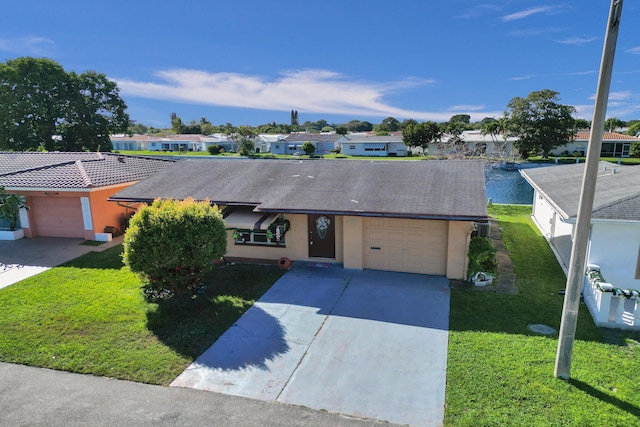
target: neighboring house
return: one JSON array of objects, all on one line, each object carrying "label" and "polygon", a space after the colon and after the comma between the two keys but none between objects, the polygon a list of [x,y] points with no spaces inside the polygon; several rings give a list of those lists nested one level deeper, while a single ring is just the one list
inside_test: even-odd
[{"label": "neighboring house", "polygon": [[215,134],[207,136],[194,134],[183,134],[162,137],[155,135],[114,135],[110,137],[114,150],[119,151],[206,151],[209,145],[217,144],[227,151],[232,151],[236,150],[237,144],[226,135],[222,134]]},{"label": "neighboring house", "polygon": [[112,231],[121,230],[121,218],[133,211],[122,204],[108,203],[107,199],[113,194],[165,168],[175,161],[97,152],[2,152],[0,156],[0,186],[4,186],[7,192],[26,196],[27,210],[23,209],[20,213],[21,226],[26,237],[45,236],[108,240]]},{"label": "neighboring house", "polygon": [[[600,161],[594,201],[588,247],[585,260],[587,264],[598,265],[602,275],[612,287],[596,285],[585,278],[583,292],[585,301],[598,325],[603,326],[640,329],[640,292],[621,293],[612,288],[628,291],[640,291],[640,167],[619,165]],[[537,226],[549,242],[563,268],[567,271],[570,258],[584,170],[584,163],[531,169],[523,169],[521,173],[534,189],[534,197],[532,217]]]},{"label": "neighboring house", "polygon": [[315,154],[327,154],[338,147],[337,141],[343,135],[332,133],[309,133],[303,132],[301,133],[292,133],[277,141],[271,143],[271,153],[276,154],[286,154],[303,153],[302,146],[305,142],[312,142],[316,148]]},{"label": "neighboring house", "polygon": [[284,138],[287,135],[281,134],[258,134],[255,140],[255,149],[257,153],[266,153],[271,152],[271,144],[279,143],[277,142]]},{"label": "neighboring house", "polygon": [[[629,151],[632,143],[636,142],[640,142],[640,138],[633,136],[612,132],[604,132],[602,138],[601,157],[629,157]],[[585,156],[587,151],[590,135],[590,131],[586,130],[579,130],[573,142],[558,147],[550,151],[550,155],[557,156],[572,156],[575,152],[580,156]]]},{"label": "neighboring house", "polygon": [[[465,145],[462,147],[463,153],[472,153],[483,156],[501,158],[505,158],[519,156],[518,152],[514,145],[518,138],[510,137],[506,137],[502,134],[493,135],[489,134],[484,134],[479,130],[471,130],[469,131],[463,131],[460,138]],[[444,156],[457,154],[458,149],[449,142],[453,136],[449,134],[444,134],[440,141],[430,144],[426,153],[431,156]],[[422,154],[422,150],[419,146],[412,149],[415,154]]]},{"label": "neighboring house", "polygon": [[464,279],[467,273],[467,252],[475,222],[487,222],[487,214],[483,166],[479,161],[446,161],[368,162],[341,160],[243,160],[233,161],[185,159],[112,196],[110,200],[120,203],[150,202],[157,198],[209,200],[222,208],[228,230],[227,259],[302,260],[342,263],[345,268],[389,270],[446,276],[453,279]]},{"label": "neighboring house", "polygon": [[407,155],[407,147],[403,141],[401,132],[395,132],[385,136],[366,133],[354,133],[345,135],[339,141],[342,154],[356,156],[376,156],[380,157],[391,156],[403,157]]}]

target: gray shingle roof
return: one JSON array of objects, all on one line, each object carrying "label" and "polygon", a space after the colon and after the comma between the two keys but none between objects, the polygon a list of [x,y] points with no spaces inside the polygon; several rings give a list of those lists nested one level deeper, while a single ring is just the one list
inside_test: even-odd
[{"label": "gray shingle roof", "polygon": [[[592,219],[640,221],[640,167],[620,165],[600,161],[598,171],[592,216]],[[564,165],[522,170],[521,173],[534,188],[545,195],[557,209],[564,219],[575,218],[577,214],[585,164]]]},{"label": "gray shingle roof", "polygon": [[365,216],[380,215],[396,217],[483,220],[487,218],[484,176],[481,161],[409,161],[291,160],[182,160],[174,165],[112,196],[111,200],[132,201],[151,201],[157,198],[183,199],[190,196],[199,201],[207,199],[221,205],[255,205],[259,211],[302,213],[319,212]]},{"label": "gray shingle roof", "polygon": [[334,142],[338,140],[343,135],[337,134],[311,133],[291,133],[284,138],[285,141],[290,142],[304,142],[308,141],[313,142]]},{"label": "gray shingle roof", "polygon": [[358,143],[375,142],[385,143],[390,142],[403,142],[402,135],[382,135],[360,134],[350,134],[345,137],[349,140],[348,142]]},{"label": "gray shingle roof", "polygon": [[145,178],[175,162],[172,160],[133,156],[126,156],[110,153],[82,152],[73,153],[69,152],[1,152],[0,157],[0,185],[10,189],[77,189],[102,187],[136,181]]}]

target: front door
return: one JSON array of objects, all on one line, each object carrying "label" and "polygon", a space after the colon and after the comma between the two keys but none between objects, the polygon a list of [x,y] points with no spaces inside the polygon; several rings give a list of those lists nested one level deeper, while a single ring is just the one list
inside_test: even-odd
[{"label": "front door", "polygon": [[309,257],[328,258],[335,258],[335,216],[331,215],[309,215],[308,218],[309,244]]}]

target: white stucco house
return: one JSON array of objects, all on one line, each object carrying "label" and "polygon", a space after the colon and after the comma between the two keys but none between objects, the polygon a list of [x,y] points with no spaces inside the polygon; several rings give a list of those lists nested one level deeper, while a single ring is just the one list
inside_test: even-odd
[{"label": "white stucco house", "polygon": [[[592,272],[584,276],[583,289],[584,300],[598,326],[640,330],[640,167],[600,162],[585,265],[590,265]],[[585,164],[572,164],[521,170],[521,174],[534,187],[534,197],[532,217],[536,225],[549,242],[563,268],[568,270]]]},{"label": "white stucco house", "polygon": [[408,148],[403,141],[401,132],[394,132],[387,135],[378,135],[371,133],[353,133],[345,135],[338,141],[341,147],[341,153],[346,155],[359,156],[366,156],[385,157],[390,156],[403,157],[407,156],[407,152]]},{"label": "white stucco house", "polygon": [[[633,136],[612,132],[604,132],[602,138],[601,157],[620,157],[625,158],[629,157],[629,153],[631,146],[634,142],[640,142],[640,138]],[[590,130],[579,130],[571,143],[565,144],[557,147],[550,151],[550,155],[565,156],[570,156],[576,153],[582,157],[586,154],[590,136]]]}]

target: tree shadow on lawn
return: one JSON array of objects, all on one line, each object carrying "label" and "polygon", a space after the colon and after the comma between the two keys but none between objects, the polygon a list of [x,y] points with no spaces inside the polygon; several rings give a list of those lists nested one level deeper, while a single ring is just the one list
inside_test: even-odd
[{"label": "tree shadow on lawn", "polygon": [[[249,310],[260,311],[259,321],[253,324],[260,325],[261,331],[268,327],[273,338],[284,337],[284,330],[277,319],[254,306],[254,302],[281,276],[282,271],[272,266],[246,265],[236,265],[216,268],[206,276],[197,294],[176,297],[150,305],[147,314],[147,327],[158,339],[178,353],[195,360],[230,328]],[[270,350],[271,354],[258,355],[254,363],[259,363],[287,350],[284,346]]]}]

